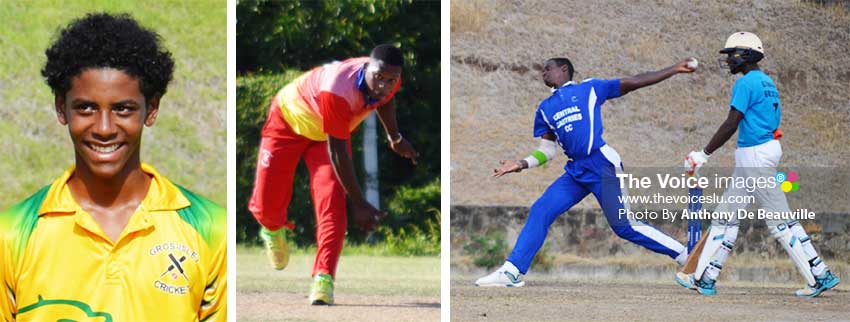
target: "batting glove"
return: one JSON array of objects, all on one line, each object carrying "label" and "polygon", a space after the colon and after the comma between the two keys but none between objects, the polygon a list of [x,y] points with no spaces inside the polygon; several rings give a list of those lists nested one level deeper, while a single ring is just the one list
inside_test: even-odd
[{"label": "batting glove", "polygon": [[698,174],[698,169],[705,164],[708,160],[710,156],[703,151],[691,151],[685,158],[684,167],[686,168],[686,172],[690,175]]}]

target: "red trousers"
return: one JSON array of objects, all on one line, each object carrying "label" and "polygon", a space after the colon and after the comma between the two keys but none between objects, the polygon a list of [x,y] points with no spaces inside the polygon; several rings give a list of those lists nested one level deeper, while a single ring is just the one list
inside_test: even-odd
[{"label": "red trousers", "polygon": [[[329,155],[327,142],[313,141],[294,133],[282,117],[277,102],[273,100],[268,117],[261,134],[262,138],[258,152],[255,181],[249,209],[260,224],[269,230],[275,231],[284,227],[293,229],[294,225],[287,221],[287,209],[291,200],[293,180],[298,162],[303,158],[310,175],[310,190],[315,210],[316,224],[317,253],[312,272],[314,276],[321,273],[335,275],[337,265],[345,237],[347,220],[345,192],[334,171]],[[350,143],[347,150],[351,156]]]}]

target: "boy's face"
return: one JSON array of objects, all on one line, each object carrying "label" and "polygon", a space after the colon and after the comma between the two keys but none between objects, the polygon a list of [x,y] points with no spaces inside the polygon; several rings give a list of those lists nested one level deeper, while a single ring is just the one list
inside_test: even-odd
[{"label": "boy's face", "polygon": [[369,94],[372,99],[380,100],[390,93],[395,86],[400,81],[402,68],[398,66],[392,66],[385,63],[381,60],[371,58],[366,69],[365,80],[369,89]]},{"label": "boy's face", "polygon": [[139,156],[143,125],[152,126],[157,115],[159,99],[155,98],[145,104],[146,100],[140,89],[138,80],[122,71],[110,68],[94,68],[85,70],[72,79],[70,89],[64,97],[56,96],[55,105],[60,124],[67,125],[75,150],[77,168],[86,167],[97,177],[105,179],[112,178],[122,172],[131,170],[140,164]]},{"label": "boy's face", "polygon": [[548,60],[545,64],[543,69],[542,76],[544,83],[547,87],[554,88],[566,83],[568,80],[567,66],[558,66],[557,62],[553,60]]}]

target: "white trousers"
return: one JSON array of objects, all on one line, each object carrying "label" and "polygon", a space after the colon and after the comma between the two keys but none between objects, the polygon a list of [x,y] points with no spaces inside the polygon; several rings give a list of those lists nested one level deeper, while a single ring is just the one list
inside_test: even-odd
[{"label": "white trousers", "polygon": [[[735,152],[735,169],[733,173],[734,180],[740,180],[739,178],[767,178],[775,176],[777,165],[783,154],[779,140],[772,140],[762,144],[752,147],[738,148]],[[715,210],[719,212],[734,213],[749,206],[748,201],[752,198],[740,198],[744,196],[753,196],[763,210],[785,212],[790,211],[785,194],[778,183],[771,188],[763,187],[764,188],[755,187],[755,189],[730,185],[723,195],[724,203],[719,204]],[[773,227],[783,222],[782,220],[766,220],[768,227]],[[733,217],[729,224],[737,224],[737,217]]]}]

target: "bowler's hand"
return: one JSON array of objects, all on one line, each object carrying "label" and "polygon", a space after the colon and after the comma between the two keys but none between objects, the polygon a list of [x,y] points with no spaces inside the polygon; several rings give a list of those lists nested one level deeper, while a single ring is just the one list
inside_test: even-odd
[{"label": "bowler's hand", "polygon": [[500,160],[500,167],[494,170],[493,177],[500,177],[505,174],[515,172],[519,172],[523,170],[522,164],[518,161],[512,160]]},{"label": "bowler's hand", "polygon": [[356,203],[352,206],[354,223],[363,230],[367,232],[374,230],[377,224],[378,220],[387,216],[387,213],[379,210],[372,206],[369,202],[364,201],[358,204]]},{"label": "bowler's hand", "polygon": [[679,62],[673,66],[674,70],[678,73],[692,73],[696,71],[696,69],[689,67],[688,64],[694,58],[690,57]]},{"label": "bowler's hand", "polygon": [[416,152],[411,143],[404,138],[402,138],[399,142],[395,144],[392,142],[390,142],[390,147],[394,152],[403,157],[410,159],[413,164],[417,165],[416,158],[420,155]]}]

